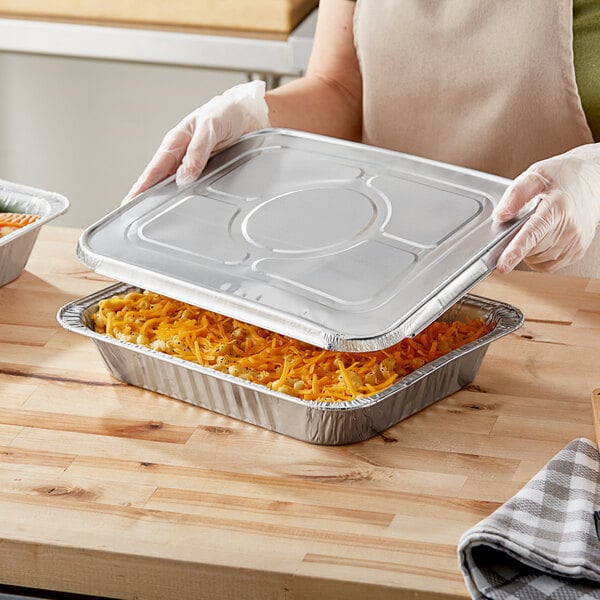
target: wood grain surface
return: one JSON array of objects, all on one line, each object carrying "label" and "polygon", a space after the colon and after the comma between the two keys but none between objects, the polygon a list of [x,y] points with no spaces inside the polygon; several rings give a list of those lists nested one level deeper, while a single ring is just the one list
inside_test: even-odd
[{"label": "wood grain surface", "polygon": [[593,412],[597,444],[600,446],[600,387],[592,392],[592,400]]},{"label": "wood grain surface", "polygon": [[54,315],[63,304],[106,286],[108,282],[82,266],[75,257],[77,230],[45,226],[23,276],[0,290],[0,583],[120,598],[148,600],[395,599],[468,598],[455,551],[460,535],[515,494],[555,454],[575,437],[595,438],[590,394],[600,387],[600,280],[521,272],[487,278],[474,292],[519,307],[527,317],[523,328],[491,345],[473,384],[365,442],[339,448],[308,444],[116,381],[109,376],[90,339],[60,329]]},{"label": "wood grain surface", "polygon": [[69,0],[0,0],[0,16],[81,20],[110,25],[120,24],[147,25],[158,27],[167,26],[178,26],[212,28],[242,31],[256,31],[282,33],[290,33],[310,11],[317,7],[318,0],[224,0],[88,0],[77,2]]}]

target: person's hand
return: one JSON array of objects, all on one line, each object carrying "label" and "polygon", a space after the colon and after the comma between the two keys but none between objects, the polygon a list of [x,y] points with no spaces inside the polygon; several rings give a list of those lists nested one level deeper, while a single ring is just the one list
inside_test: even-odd
[{"label": "person's hand", "polygon": [[600,217],[600,144],[590,144],[579,147],[557,156],[535,163],[515,179],[505,192],[493,213],[493,219],[503,222],[514,218],[527,203],[538,201],[534,211],[504,250],[498,260],[496,270],[502,273],[510,272],[522,259],[533,269],[543,271],[554,271],[580,260],[593,240]]},{"label": "person's hand", "polygon": [[172,174],[176,172],[176,181],[179,186],[192,182],[200,176],[212,152],[222,149],[233,143],[244,134],[270,126],[267,105],[265,99],[265,83],[261,81],[253,81],[232,87],[220,95],[215,97],[191,113],[166,134],[155,154],[125,198],[125,202]]}]

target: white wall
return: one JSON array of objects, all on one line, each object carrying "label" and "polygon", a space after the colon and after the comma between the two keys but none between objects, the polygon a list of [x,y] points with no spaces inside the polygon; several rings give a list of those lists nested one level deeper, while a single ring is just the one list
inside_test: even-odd
[{"label": "white wall", "polygon": [[246,74],[198,69],[4,53],[0,53],[0,178],[64,194],[72,202],[69,211],[51,224],[78,227],[85,227],[118,205],[152,155],[166,131],[190,111],[226,88],[246,80]]}]

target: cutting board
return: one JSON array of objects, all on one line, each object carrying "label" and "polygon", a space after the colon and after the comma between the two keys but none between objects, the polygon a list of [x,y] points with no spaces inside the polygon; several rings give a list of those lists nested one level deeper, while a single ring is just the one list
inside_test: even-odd
[{"label": "cutting board", "polygon": [[105,22],[160,26],[187,26],[233,30],[274,32],[279,33],[289,33],[318,4],[318,0],[116,0],[54,0],[50,3],[46,0],[0,0],[0,15],[16,17],[26,17],[64,19],[79,19]]},{"label": "cutting board", "polygon": [[597,442],[600,448],[600,387],[592,392],[592,401],[594,422],[596,438]]}]

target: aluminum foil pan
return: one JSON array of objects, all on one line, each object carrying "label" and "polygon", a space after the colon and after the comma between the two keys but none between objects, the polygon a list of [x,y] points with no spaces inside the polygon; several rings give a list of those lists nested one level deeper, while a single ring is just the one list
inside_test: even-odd
[{"label": "aluminum foil pan", "polygon": [[137,289],[127,284],[115,284],[96,293],[67,304],[58,311],[57,319],[64,328],[92,339],[112,376],[120,380],[295,438],[316,444],[337,445],[361,441],[371,437],[465,386],[473,380],[491,342],[519,328],[523,321],[523,314],[513,306],[468,294],[440,317],[449,321],[478,317],[494,325],[493,330],[481,338],[449,353],[413,372],[385,390],[369,397],[343,402],[311,402],[292,397],[206,367],[127,342],[123,342],[95,332],[91,317],[102,299]]},{"label": "aluminum foil pan", "polygon": [[495,268],[497,257],[528,216],[500,225],[490,216],[510,181],[496,176],[375,147],[289,130],[265,130],[250,134],[212,158],[198,181],[179,189],[171,177],[88,227],[79,240],[78,253],[83,263],[110,278],[142,287],[325,348],[351,352],[380,350],[422,330]]},{"label": "aluminum foil pan", "polygon": [[5,181],[0,179],[0,212],[15,212],[37,214],[40,218],[34,223],[0,239],[0,287],[17,278],[22,272],[28,260],[42,226],[62,214],[68,209],[69,203],[65,197],[58,194]]}]

